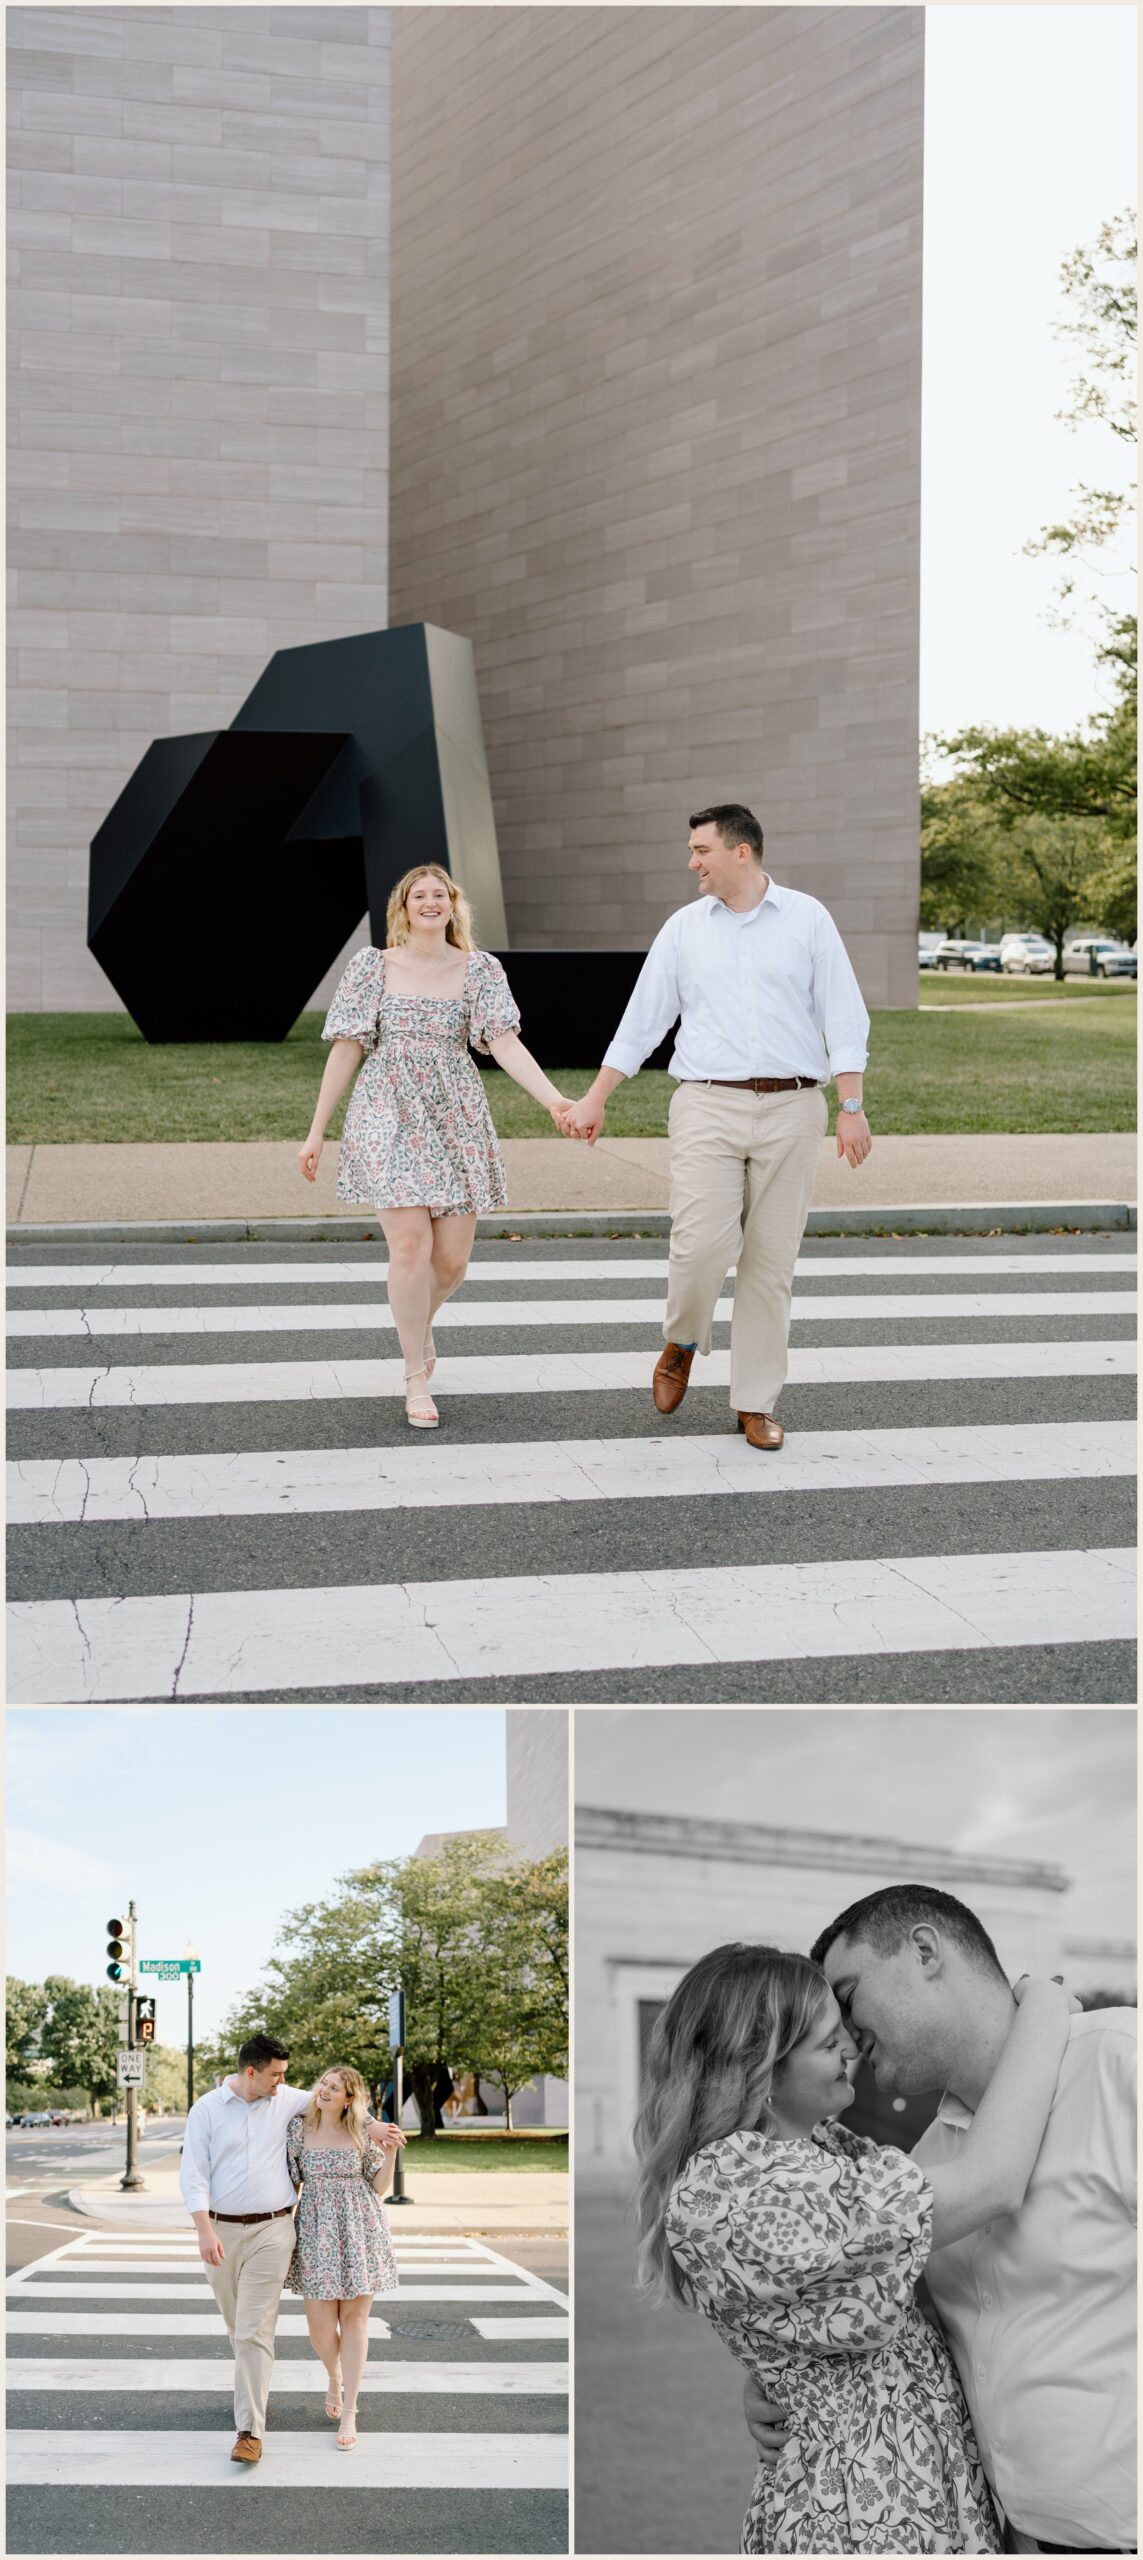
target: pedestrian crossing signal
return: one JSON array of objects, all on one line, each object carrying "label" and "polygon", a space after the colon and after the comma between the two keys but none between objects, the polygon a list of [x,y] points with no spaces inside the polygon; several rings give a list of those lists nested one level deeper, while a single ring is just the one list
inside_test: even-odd
[{"label": "pedestrian crossing signal", "polygon": [[156,2005],[154,1997],[143,1997],[136,2000],[136,2041],[141,2045],[152,2043],[155,2037],[156,2021]]},{"label": "pedestrian crossing signal", "polygon": [[117,1983],[124,1979],[125,1925],[119,1918],[112,1918],[106,1923],[108,1934],[107,1955],[110,1960],[106,1969],[108,1979]]}]

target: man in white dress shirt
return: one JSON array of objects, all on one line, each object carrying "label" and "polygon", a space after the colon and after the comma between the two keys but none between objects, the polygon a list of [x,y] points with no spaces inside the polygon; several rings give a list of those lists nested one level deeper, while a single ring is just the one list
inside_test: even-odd
[{"label": "man in white dress shirt", "polygon": [[[293,2251],[296,2196],[287,2165],[286,2135],[291,2118],[309,2104],[312,2092],[287,2085],[288,2046],[260,2031],[239,2047],[237,2073],[194,2103],[186,2121],[179,2189],[197,2230],[200,2253],[227,2329],[235,2361],[234,2402],[237,2436],[230,2459],[255,2464],[261,2456],[281,2294]],[[369,2136],[387,2150],[401,2146],[405,2138],[396,2127],[382,2125],[367,2118]]]},{"label": "man in white dress shirt", "polygon": [[[1121,2552],[1136,2547],[1135,2429],[1136,2013],[1127,2007],[1074,2015],[1051,2112],[1024,2204],[929,2257],[926,2282],[952,2349],[988,2479],[1006,2519],[1007,2551]],[[877,1891],[839,1915],[812,1948],[878,2083],[891,2097],[945,2088],[938,2115],[912,2149],[921,2166],[954,2158],[992,2075],[1015,2014],[1010,1988],[990,1940],[975,1915],[954,1898],[922,1884]],[[747,2417],[764,2459],[773,2458],[784,2429],[753,2385],[747,2388]]]},{"label": "man in white dress shirt", "polygon": [[657,1410],[672,1414],[683,1401],[695,1352],[709,1353],[715,1306],[731,1263],[737,1262],[731,1337],[730,1405],[752,1447],[779,1449],[785,1436],[772,1411],[786,1376],[792,1281],[828,1115],[823,1087],[832,1076],[838,1089],[837,1152],[856,1167],[873,1144],[861,1100],[870,1021],[838,929],[817,899],[777,884],[763,869],[763,831],[750,809],[722,803],[690,818],[689,857],[702,895],[670,918],[653,943],[614,1039],[590,1091],[560,1118],[565,1133],[595,1142],[611,1092],[642,1063],[681,1015],[669,1072],[678,1081],[669,1112],[672,1220],[663,1352],[653,1375]]}]

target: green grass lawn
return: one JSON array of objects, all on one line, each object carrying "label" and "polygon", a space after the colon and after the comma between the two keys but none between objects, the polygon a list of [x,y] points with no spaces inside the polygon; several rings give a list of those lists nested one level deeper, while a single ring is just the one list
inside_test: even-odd
[{"label": "green grass lawn", "polygon": [[1043,1002],[1058,999],[1088,998],[1098,1000],[1125,1001],[1133,1005],[1137,995],[1137,982],[1127,979],[1105,981],[1073,976],[1057,982],[1053,977],[1016,977],[1000,975],[954,975],[941,972],[927,972],[919,974],[919,999],[922,1007],[961,1003]]},{"label": "green grass lawn", "polygon": [[[1136,991],[1112,987],[1082,1002],[1083,982],[1065,982],[1066,1008],[1024,1011],[1032,994],[1056,991],[1050,982],[1029,981],[942,980],[920,1009],[875,1014],[865,1091],[875,1132],[911,1134],[1128,1131],[1135,1126]],[[281,1044],[147,1046],[126,1016],[111,1014],[10,1015],[8,1056],[8,1138],[24,1144],[270,1140],[299,1145],[308,1130],[325,1056],[319,1036],[323,1016],[311,1011]],[[607,1110],[607,1133],[614,1137],[663,1135],[671,1087],[667,1074],[646,1072],[620,1086]],[[548,1116],[494,1066],[484,1077],[496,1127],[502,1137],[545,1136],[560,1144]],[[549,1069],[561,1089],[576,1097],[589,1087],[593,1069]],[[992,1010],[1016,989],[1020,1010]],[[336,1114],[328,1135],[339,1135],[341,1113]],[[964,1011],[972,1001],[989,1009]]]},{"label": "green grass lawn", "polygon": [[569,2160],[569,2147],[567,2135],[503,2135],[438,2134],[430,2140],[411,2135],[402,2157],[406,2173],[411,2177],[429,2172],[473,2175],[494,2172],[524,2173],[528,2172],[567,2173]]}]

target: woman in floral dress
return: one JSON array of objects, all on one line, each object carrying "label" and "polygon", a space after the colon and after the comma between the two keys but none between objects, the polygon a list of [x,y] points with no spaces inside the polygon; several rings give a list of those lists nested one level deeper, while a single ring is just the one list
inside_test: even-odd
[{"label": "woman in floral dress", "polygon": [[355,2444],[357,2398],[368,2352],[368,2319],[374,2296],[398,2290],[398,2276],[385,2214],[375,2189],[390,2182],[394,2151],[380,2148],[365,2136],[369,2092],[359,2071],[337,2065],[320,2078],[307,2109],[292,2117],[287,2130],[287,2159],[291,2177],[300,2194],[296,2223],[296,2244],[285,2281],[286,2288],[304,2297],[311,2340],[328,2376],[327,2415],[340,2420],[337,2447],[347,2451]]},{"label": "woman in floral dress", "polygon": [[807,1958],[758,1945],[718,1947],[685,1976],[658,2019],[649,2050],[646,2099],[636,2130],[640,2280],[646,2292],[702,2312],[792,2426],[777,2468],[760,2464],[742,2532],[745,2553],[996,2553],[1003,2545],[958,2378],[942,2333],[921,2311],[913,2289],[931,2251],[1021,2204],[1050,2110],[1069,2025],[1068,1995],[1048,1981],[1026,1984],[1017,2017],[957,2161],[923,2170],[903,2152],[848,2133],[833,2120],[853,2101],[848,2067],[858,2054],[823,1972]]},{"label": "woman in floral dress", "polygon": [[386,950],[365,946],[349,962],[333,999],[322,1036],[334,1045],[324,1074],[311,1130],[298,1155],[305,1178],[315,1180],[329,1116],[361,1066],[362,1070],[346,1116],[340,1151],[337,1198],[376,1209],[389,1249],[389,1299],[404,1359],[406,1418],[415,1428],[434,1428],[440,1419],[428,1387],[436,1357],[431,1328],[434,1315],[466,1275],[478,1214],[507,1206],[503,1163],[479,1073],[468,1054],[469,1044],[492,1057],[557,1121],[568,1105],[518,1038],[519,1013],[500,962],[473,944],[471,915],[462,892],[440,866],[426,863],[406,873],[389,897]]}]

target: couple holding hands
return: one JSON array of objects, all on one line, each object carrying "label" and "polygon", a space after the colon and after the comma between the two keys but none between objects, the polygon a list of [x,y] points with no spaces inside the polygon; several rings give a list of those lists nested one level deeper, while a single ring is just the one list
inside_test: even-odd
[{"label": "couple holding hands", "polygon": [[500,962],[474,945],[469,905],[448,873],[432,862],[411,868],[391,892],[385,951],[366,945],[347,965],[322,1033],[332,1044],[310,1133],[298,1152],[302,1175],[314,1181],[329,1117],[356,1077],[341,1144],[337,1199],[376,1210],[387,1243],[389,1300],[404,1359],[406,1421],[416,1429],[435,1428],[433,1317],[466,1276],[478,1215],[508,1206],[502,1157],[470,1046],[495,1061],[549,1111],[561,1134],[596,1142],[610,1094],[681,1020],[669,1071],[678,1083],[669,1112],[672,1223],[664,1346],[651,1382],[657,1410],[670,1415],[683,1402],[695,1349],[709,1353],[714,1310],[729,1267],[737,1265],[731,1344],[730,1406],[752,1447],[779,1449],[784,1435],[772,1412],[786,1375],[791,1286],[827,1119],[824,1085],[837,1081],[837,1152],[858,1167],[873,1145],[860,1097],[870,1021],[837,927],[818,900],[778,885],[763,869],[763,831],[749,809],[729,802],[691,816],[688,859],[701,896],[674,914],[655,939],[602,1068],[582,1100],[562,1096],[518,1037],[519,1013]]}]

